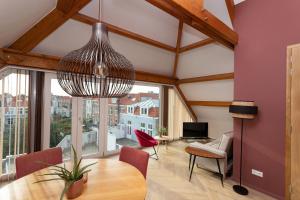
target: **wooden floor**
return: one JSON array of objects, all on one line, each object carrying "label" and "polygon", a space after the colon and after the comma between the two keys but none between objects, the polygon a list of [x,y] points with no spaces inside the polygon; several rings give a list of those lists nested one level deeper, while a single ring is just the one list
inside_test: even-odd
[{"label": "wooden floor", "polygon": [[[220,178],[210,172],[200,169],[195,166],[191,182],[188,181],[188,164],[189,156],[184,151],[184,149],[187,145],[187,143],[181,142],[174,142],[168,146],[168,150],[165,149],[165,146],[160,146],[159,151],[159,160],[151,159],[150,158],[148,170],[147,179],[148,190],[146,200],[251,200],[272,200],[274,199],[261,193],[252,190],[248,188],[250,192],[248,196],[240,196],[233,192],[232,188],[233,182],[227,179],[224,183],[224,189],[221,185]],[[150,153],[153,153],[153,149],[144,149]],[[109,158],[113,159],[118,159],[118,155]],[[0,182],[0,188],[6,184],[2,182],[2,185]]]},{"label": "wooden floor", "polygon": [[[160,146],[159,153],[159,160],[151,159],[150,160],[147,177],[148,191],[146,200],[251,200],[269,200],[274,199],[261,193],[249,189],[249,195],[245,197],[234,193],[232,189],[233,182],[229,180],[225,180],[223,189],[219,177],[210,172],[200,169],[195,166],[191,182],[188,181],[188,174],[189,176],[188,168],[189,156],[184,151],[184,149],[187,144],[183,142],[173,142],[166,151],[165,146]],[[151,148],[146,150],[152,153]]]}]

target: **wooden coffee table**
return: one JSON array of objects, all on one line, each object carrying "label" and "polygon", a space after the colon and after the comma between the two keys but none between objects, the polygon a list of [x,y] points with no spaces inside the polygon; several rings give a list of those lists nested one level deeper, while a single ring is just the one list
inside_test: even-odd
[{"label": "wooden coffee table", "polygon": [[[222,185],[223,187],[223,176],[220,169],[219,159],[223,159],[226,157],[216,154],[215,154],[211,152],[198,148],[190,147],[191,146],[187,147],[186,146],[185,150],[190,156],[189,163],[189,167],[190,173],[189,180],[190,182],[191,178],[192,175],[195,162],[197,156],[200,157],[208,158],[212,159],[216,159],[217,164]],[[191,160],[192,162],[192,167],[191,164]],[[193,157],[193,162],[192,160]]]}]

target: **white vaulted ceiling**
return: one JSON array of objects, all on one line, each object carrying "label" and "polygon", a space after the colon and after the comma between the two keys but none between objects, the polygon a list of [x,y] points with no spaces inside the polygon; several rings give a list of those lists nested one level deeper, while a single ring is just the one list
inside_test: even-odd
[{"label": "white vaulted ceiling", "polygon": [[[102,20],[111,24],[171,46],[176,48],[177,35],[179,22],[176,18],[163,11],[143,0],[102,0]],[[0,19],[5,19],[0,21],[0,47],[7,47],[29,29],[42,18],[55,8],[56,0],[28,0],[24,1],[14,0],[0,0]],[[144,70],[150,72],[155,72],[167,75],[172,75],[174,60],[174,53],[164,50],[114,34],[110,33],[110,39],[113,46],[118,51],[126,56],[131,60],[138,70]],[[72,20],[68,21],[42,41],[38,46],[33,49],[33,52],[47,54],[57,56],[62,56],[73,50],[81,47],[89,40],[91,32],[91,26]],[[219,17],[226,24],[231,25],[225,2],[221,3],[219,1],[205,0],[205,5],[210,12]],[[182,42],[181,46],[185,46],[207,38],[207,36],[187,25],[184,25],[183,30]],[[98,17],[98,0],[92,0],[89,4],[82,9],[80,13],[96,18]],[[197,66],[191,67],[203,67],[207,66],[205,59],[201,65],[202,59],[197,59]],[[214,48],[207,48],[200,53],[209,54],[210,50],[214,51]]]},{"label": "white vaulted ceiling", "polygon": [[[102,0],[102,20],[108,23],[171,46],[175,48],[176,44],[179,22],[176,18],[161,10],[144,0]],[[21,36],[35,24],[55,8],[57,0],[0,0],[0,47],[7,47]],[[178,78],[188,78],[222,73],[233,72],[234,66],[233,51],[226,48],[218,44],[215,43],[180,54],[177,72]],[[173,71],[175,53],[124,37],[113,33],[109,33],[110,40],[113,48],[128,58],[134,65],[137,70],[171,76]],[[33,52],[57,56],[64,56],[69,52],[79,48],[86,44],[90,37],[92,26],[70,19],[36,46],[32,51]],[[188,100],[229,101],[233,99],[233,80],[219,81],[212,83],[198,83],[179,85]],[[227,130],[232,127],[232,120],[225,108],[192,107],[200,121],[207,121],[219,130],[223,128]],[[205,0],[204,6],[209,11],[216,16],[228,26],[233,27],[226,6],[225,0]],[[208,38],[208,37],[184,23],[181,46],[183,47]],[[97,19],[98,13],[98,0],[93,0],[79,12]],[[235,3],[239,3],[243,0],[236,0]],[[212,119],[214,115],[218,115],[219,117]]]},{"label": "white vaulted ceiling", "polygon": [[21,36],[42,18],[55,8],[56,4],[56,0],[0,0],[0,47],[4,47],[8,46]]},{"label": "white vaulted ceiling", "polygon": [[[105,0],[102,2],[103,10],[102,19],[106,22],[114,25],[131,31],[150,38],[164,43],[175,47],[177,37],[178,21],[177,19],[161,10],[142,0]],[[90,16],[98,19],[98,0],[94,0],[79,12]]]}]

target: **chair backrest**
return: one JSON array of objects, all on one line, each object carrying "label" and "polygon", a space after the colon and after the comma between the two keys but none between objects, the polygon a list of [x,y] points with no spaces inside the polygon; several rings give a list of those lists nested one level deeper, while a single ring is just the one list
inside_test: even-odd
[{"label": "chair backrest", "polygon": [[122,147],[120,153],[119,160],[127,163],[130,164],[138,169],[143,175],[146,178],[148,163],[149,158],[149,154],[146,152],[136,149],[129,147]]},{"label": "chair backrest", "polygon": [[153,137],[142,131],[135,129],[134,131],[137,137],[137,139],[139,143],[142,147],[149,147],[153,146],[157,144],[157,142]]},{"label": "chair backrest", "polygon": [[[62,163],[62,149],[59,147],[54,147],[56,148],[51,148],[46,150],[35,152],[17,157],[15,161],[16,167],[16,178],[18,179],[29,174],[44,168],[48,167],[48,165],[54,165]],[[43,163],[47,163],[48,164],[43,164]]]},{"label": "chair backrest", "polygon": [[228,152],[232,144],[233,136],[233,132],[227,132],[223,134],[219,145],[218,149],[223,151]]}]

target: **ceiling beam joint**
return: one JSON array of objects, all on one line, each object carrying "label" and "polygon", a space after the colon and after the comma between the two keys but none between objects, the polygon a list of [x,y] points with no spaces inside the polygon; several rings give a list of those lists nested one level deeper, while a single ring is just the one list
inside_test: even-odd
[{"label": "ceiling beam joint", "polygon": [[187,1],[181,0],[146,0],[151,4],[180,19],[183,19],[185,23],[189,25],[211,38],[229,48],[234,50],[234,46],[238,43],[238,35],[234,31],[215,16],[201,6],[199,6],[200,0],[191,0]]}]

